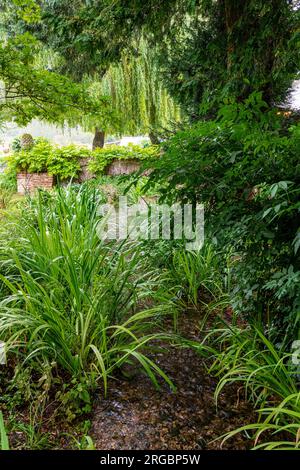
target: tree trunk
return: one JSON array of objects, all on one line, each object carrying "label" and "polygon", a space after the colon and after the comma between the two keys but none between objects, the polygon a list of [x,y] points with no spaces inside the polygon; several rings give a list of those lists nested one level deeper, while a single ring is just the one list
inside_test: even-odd
[{"label": "tree trunk", "polygon": [[149,136],[151,143],[151,144],[156,145],[157,145],[161,142],[160,141],[156,134],[152,131],[149,132]]},{"label": "tree trunk", "polygon": [[105,132],[99,129],[100,128],[95,128],[95,133],[93,141],[93,150],[97,148],[102,148],[104,147],[105,139]]},{"label": "tree trunk", "polygon": [[[227,69],[230,70],[232,66],[233,58],[235,51],[235,46],[234,29],[237,23],[240,19],[245,11],[245,7],[247,6],[248,0],[224,0],[225,16],[226,29],[227,37]],[[245,31],[245,36],[247,34]]]}]

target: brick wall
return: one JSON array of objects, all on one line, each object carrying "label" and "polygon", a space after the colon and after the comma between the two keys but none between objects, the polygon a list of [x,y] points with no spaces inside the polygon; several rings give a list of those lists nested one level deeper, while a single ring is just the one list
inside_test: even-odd
[{"label": "brick wall", "polygon": [[17,175],[17,190],[19,194],[33,193],[36,189],[40,188],[42,189],[49,190],[53,187],[54,183],[54,177],[46,173],[35,173],[31,174],[27,173],[21,173]]},{"label": "brick wall", "polygon": [[106,174],[112,176],[114,176],[124,174],[130,174],[135,172],[139,170],[140,168],[140,164],[137,160],[131,159],[133,160],[119,160],[115,159],[106,169]]},{"label": "brick wall", "polygon": [[78,182],[82,183],[95,177],[95,175],[89,171],[88,166],[91,160],[91,158],[83,158],[80,160],[80,164],[81,170],[78,178]]}]

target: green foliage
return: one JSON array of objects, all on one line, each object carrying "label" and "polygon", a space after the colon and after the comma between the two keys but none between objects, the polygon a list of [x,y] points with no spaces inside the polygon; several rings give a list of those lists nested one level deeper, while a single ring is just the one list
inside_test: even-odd
[{"label": "green foliage", "polygon": [[201,250],[189,252],[184,247],[175,249],[173,254],[173,258],[168,270],[171,282],[175,284],[179,290],[177,294],[179,298],[196,308],[205,303],[205,300],[218,298],[222,293],[223,287],[223,282],[221,268],[221,263],[219,259],[214,246],[207,243]]},{"label": "green foliage", "polygon": [[75,378],[72,379],[70,384],[68,383],[64,383],[62,389],[57,392],[56,398],[63,408],[63,412],[64,416],[67,421],[71,422],[77,417],[91,412],[92,408],[91,396],[90,392],[92,388],[91,381],[84,378],[79,379]]},{"label": "green foliage", "polygon": [[141,198],[147,201],[148,198],[155,198],[157,194],[154,187],[151,191],[145,192],[144,188],[148,179],[147,176],[141,176],[137,184],[133,173],[128,175],[115,175],[117,176],[104,175],[98,176],[89,181],[89,186],[98,188],[101,191],[107,202],[112,203],[118,203],[118,198],[121,196],[126,196],[129,204],[135,204],[140,202]]},{"label": "green foliage", "polygon": [[88,158],[90,155],[90,151],[85,148],[81,148],[74,145],[70,145],[68,146],[59,148],[55,148],[51,159],[48,164],[48,173],[58,176],[62,179],[66,179],[72,177],[76,177],[80,171],[80,167],[79,160],[82,158]]},{"label": "green foliage", "polygon": [[[83,84],[90,99],[103,106],[103,96],[109,97],[112,116],[105,115],[100,119],[99,113],[86,113],[64,110],[66,121],[71,125],[81,124],[87,130],[98,128],[108,133],[136,135],[149,132],[154,136],[155,131],[180,120],[180,110],[166,91],[157,66],[156,51],[144,38],[136,37],[133,42],[129,37],[130,50],[124,50],[113,51],[121,58],[116,62],[110,60],[95,47],[100,45],[99,36],[106,35],[106,29],[110,28],[107,22],[105,30],[100,27],[99,21],[92,34],[93,40],[90,35],[91,31],[90,26],[87,31],[84,24],[80,21],[85,18],[84,22],[92,21],[90,14],[95,5],[91,3],[87,9],[84,2],[78,2],[71,7],[64,2],[43,2],[41,7],[42,15],[41,21],[35,25],[28,24],[11,12],[4,26],[10,36],[16,32],[30,32],[43,41],[45,48],[36,55],[38,59],[47,68],[51,62],[51,68]],[[76,18],[76,42],[70,33],[73,28],[73,13]],[[92,40],[93,44],[93,52],[87,45]],[[105,10],[111,9],[112,5],[106,5]]]},{"label": "green foliage", "polygon": [[[0,106],[1,120],[14,121],[23,126],[36,117],[47,121],[63,123],[67,115],[72,114],[84,113],[87,115],[92,114],[100,120],[109,119],[109,112],[108,101],[106,97],[90,98],[84,86],[73,82],[65,76],[48,70],[47,65],[41,66],[36,59],[41,49],[40,43],[29,33],[17,34],[15,30],[8,33],[2,13],[0,19],[0,29],[6,39],[1,42],[0,51],[0,78],[6,94],[2,97]],[[26,10],[26,2],[19,2],[22,9]],[[13,20],[8,14],[8,24]],[[31,2],[30,11],[35,2]],[[18,15],[16,21],[20,20]]]},{"label": "green foliage", "polygon": [[149,146],[144,148],[136,145],[129,145],[125,147],[114,145],[109,145],[101,149],[99,148],[92,151],[84,147],[79,147],[72,145],[61,147],[55,146],[45,139],[37,138],[32,149],[15,151],[12,156],[7,157],[8,168],[7,169],[7,175],[15,176],[17,172],[39,173],[43,172],[47,172],[58,177],[62,180],[78,177],[81,168],[80,164],[80,160],[84,158],[89,159],[89,170],[97,175],[103,175],[106,168],[113,160],[137,160],[142,162],[158,157],[160,152],[158,146]]},{"label": "green foliage", "polygon": [[[288,396],[277,406],[272,406],[257,410],[262,417],[262,422],[248,425],[236,430],[228,435],[227,438],[231,437],[239,432],[247,432],[251,430],[255,430],[255,450],[299,450],[299,435],[300,409],[299,405],[300,397],[299,392]],[[271,442],[269,439],[265,442],[258,444],[259,439],[264,437],[264,433],[269,434],[273,440]],[[285,437],[279,437],[283,435]]]},{"label": "green foliage", "polygon": [[11,0],[11,5],[5,0],[5,3],[9,6],[14,9],[14,13],[23,20],[28,23],[31,23],[36,21],[40,19],[40,9],[35,0]]},{"label": "green foliage", "polygon": [[21,172],[36,173],[47,172],[62,179],[72,178],[77,176],[80,170],[79,159],[87,157],[91,154],[86,148],[80,148],[73,145],[60,148],[53,145],[48,141],[44,139],[37,139],[34,146],[28,150],[23,150],[16,152],[8,158],[8,172]]},{"label": "green foliage", "polygon": [[[107,132],[125,135],[134,135],[149,134],[155,138],[156,132],[164,128],[168,128],[181,120],[181,114],[179,108],[170,97],[164,86],[156,60],[156,51],[144,40],[137,41],[135,47],[138,52],[134,54],[123,53],[121,61],[110,66],[106,73],[98,80],[93,76],[88,82],[91,96],[110,96],[111,105],[116,111],[117,117],[113,122],[101,123],[102,128]],[[86,123],[83,116],[83,125],[96,127],[100,124],[94,119]]]},{"label": "green foliage", "polygon": [[[100,381],[106,394],[110,377],[126,365],[140,365],[157,387],[161,377],[172,387],[170,380],[146,353],[153,341],[169,337],[156,331],[164,314],[172,314],[176,325],[178,307],[198,309],[207,304],[206,320],[212,309],[233,321],[213,330],[201,344],[186,342],[215,361],[210,369],[220,380],[216,390],[217,400],[227,383],[241,383],[258,410],[258,420],[228,434],[224,440],[237,433],[254,431],[254,448],[275,449],[299,449],[299,372],[291,357],[290,349],[293,339],[299,339],[300,301],[300,167],[299,163],[300,127],[292,115],[288,119],[268,107],[284,98],[299,68],[299,3],[287,0],[207,1],[184,0],[152,1],[98,0],[94,2],[49,0],[41,3],[41,13],[34,1],[7,0],[6,32],[9,37],[0,47],[0,77],[4,82],[6,94],[0,108],[3,118],[12,118],[23,124],[36,117],[57,122],[79,122],[106,130],[114,128],[119,132],[155,130],[178,113],[163,86],[188,113],[191,121],[205,115],[203,120],[177,133],[163,144],[163,157],[158,147],[141,148],[112,146],[92,152],[71,146],[59,149],[42,140],[25,152],[16,150],[10,162],[11,176],[18,170],[33,172],[47,171],[63,179],[77,177],[80,168],[79,157],[91,158],[89,169],[100,177],[92,183],[48,194],[40,192],[37,199],[29,199],[19,214],[1,227],[0,335],[7,343],[8,353],[17,363],[29,365],[19,375],[20,389],[32,400],[32,369],[44,374],[43,384],[48,392],[52,382],[63,378],[65,385],[55,394],[69,421],[91,410],[91,391]],[[131,203],[158,189],[163,202],[203,203],[206,211],[206,237],[210,240],[199,253],[189,253],[177,242],[102,242],[98,236],[98,225],[105,222],[97,215],[98,202],[113,201],[125,188],[124,180],[118,178],[116,185],[103,176],[105,169],[114,159],[138,159],[151,172],[148,178],[137,177],[136,186],[128,189]],[[85,84],[76,85],[64,76],[46,70],[37,60],[42,48],[28,33],[18,37],[16,31],[29,29],[59,54],[59,68]],[[1,446],[8,447],[3,419],[0,413]],[[38,445],[31,425],[28,429],[32,448]],[[112,112],[103,93],[109,95],[118,116]],[[0,203],[8,205],[2,188]],[[21,400],[16,379],[16,399]],[[157,79],[162,71],[164,83]],[[86,438],[88,447],[93,447],[91,440]]]},{"label": "green foliage", "polygon": [[15,137],[17,138],[14,138],[11,144],[11,148],[13,152],[17,152],[21,150],[21,141],[20,137]]},{"label": "green foliage", "polygon": [[249,325],[245,328],[234,326],[227,325],[210,333],[206,341],[206,345],[196,346],[200,352],[215,356],[215,360],[210,371],[220,378],[215,394],[217,400],[226,384],[235,382],[244,384],[247,397],[253,401],[258,409],[258,418],[257,423],[247,424],[223,436],[225,441],[240,432],[249,432],[254,431],[254,449],[275,449],[280,450],[299,449],[300,398],[299,385],[299,378],[297,366],[292,361],[292,354],[288,349],[286,343],[274,345],[262,332],[261,325]]},{"label": "green foliage", "polygon": [[0,177],[0,209],[6,209],[11,201],[13,194],[15,191],[15,183],[13,183],[8,179],[4,177]]},{"label": "green foliage", "polygon": [[159,156],[159,146],[149,146],[144,148],[136,145],[129,145],[125,147],[114,145],[109,145],[101,149],[100,148],[93,151],[93,158],[90,163],[89,166],[90,171],[98,175],[102,174],[107,166],[115,159],[120,160],[130,160],[135,159],[141,161],[141,162],[155,158]]},{"label": "green foliage", "polygon": [[205,204],[206,236],[225,253],[231,252],[235,260],[232,266],[232,280],[231,303],[235,311],[263,318],[268,329],[273,329],[275,336],[283,332],[292,339],[299,326],[300,296],[298,279],[300,269],[298,252],[299,244],[299,185],[300,177],[299,154],[299,124],[286,129],[284,118],[266,110],[260,94],[253,94],[244,104],[232,102],[221,109],[217,120],[200,122],[190,128],[178,133],[166,143],[164,157],[150,163],[154,169],[145,188],[160,182],[162,186],[160,193],[163,200]]},{"label": "green foliage", "polygon": [[53,149],[52,144],[48,141],[44,139],[40,139],[31,149],[25,150],[20,150],[16,152],[11,156],[7,158],[8,164],[8,171],[23,172],[35,173],[36,172],[43,172],[47,171],[48,162],[51,160]]},{"label": "green foliage", "polygon": [[65,58],[65,70],[81,79],[84,74],[92,74],[97,72],[101,75],[107,70],[112,63],[117,63],[121,58],[122,52],[127,50],[129,54],[137,52],[131,40],[136,38],[141,28],[147,23],[152,31],[159,33],[172,25],[173,13],[177,11],[179,16],[192,1],[165,0],[163,3],[156,0],[147,1],[119,0],[113,3],[109,0],[98,0],[94,2],[87,3],[81,0],[71,5],[68,0],[54,0],[43,2],[41,12],[41,27],[37,32],[38,37],[49,44]]},{"label": "green foliage", "polygon": [[[166,337],[166,335],[152,332],[160,317],[171,312],[173,307],[170,296],[165,293],[157,272],[147,269],[147,261],[141,256],[138,244],[112,242],[110,246],[98,237],[98,228],[100,221],[97,211],[102,194],[86,185],[79,187],[74,186],[52,194],[40,192],[38,199],[29,200],[22,213],[2,231],[2,236],[6,243],[1,244],[1,285],[1,300],[0,333],[7,346],[8,355],[34,365],[37,370],[44,369],[47,365],[55,364],[58,374],[63,373],[78,379],[78,383],[85,378],[102,382],[106,394],[109,377],[125,364],[139,364],[157,387],[157,375],[173,385],[163,372],[144,352],[152,341]],[[142,308],[143,301],[152,297],[152,308]]]},{"label": "green foliage", "polygon": [[2,451],[5,450],[9,450],[9,443],[5,427],[2,413],[0,410],[0,448]]},{"label": "green foliage", "polygon": [[246,98],[253,92],[261,90],[269,104],[283,100],[299,69],[299,5],[289,0],[247,0],[242,2],[227,0],[217,2],[210,0],[170,0],[159,2],[155,0],[141,1],[119,1],[100,0],[90,3],[79,1],[70,6],[68,1],[50,1],[42,3],[42,26],[35,34],[65,58],[64,69],[81,79],[84,74],[99,73],[102,77],[112,64],[120,63],[123,55],[134,59],[142,51],[135,39],[143,34],[149,42],[151,49],[157,51],[156,56],[159,60],[158,68],[164,79],[164,83],[171,95],[189,114],[192,119],[215,113],[224,97]]},{"label": "green foliage", "polygon": [[225,97],[244,99],[256,91],[263,91],[264,99],[270,104],[278,103],[286,99],[286,94],[299,70],[299,5],[297,10],[290,0],[272,0],[268,2],[261,0],[249,0],[241,2],[226,0],[222,2],[196,2],[201,5],[192,14],[184,17],[180,27],[172,29],[161,44],[160,64],[167,87],[170,93],[188,112],[190,116],[195,119],[202,115],[214,116]]}]

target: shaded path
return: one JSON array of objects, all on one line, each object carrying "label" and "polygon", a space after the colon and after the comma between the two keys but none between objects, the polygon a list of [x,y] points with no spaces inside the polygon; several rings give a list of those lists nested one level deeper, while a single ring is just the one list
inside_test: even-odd
[{"label": "shaded path", "polygon": [[[159,352],[155,354],[154,358],[159,366],[168,374],[177,387],[177,393],[172,393],[167,385],[163,385],[160,391],[156,391],[148,378],[140,373],[130,380],[119,380],[110,383],[110,390],[108,399],[104,400],[100,396],[95,406],[91,435],[97,449],[139,449],[143,450],[158,449],[199,449],[220,449],[220,441],[210,442],[229,430],[254,421],[254,414],[251,406],[240,397],[238,387],[228,386],[220,397],[217,410],[213,397],[216,381],[207,374],[203,358],[190,349],[173,348],[171,351]],[[243,435],[239,435],[224,444],[224,449],[244,449],[249,448],[251,443]],[[195,321],[186,317],[184,326],[195,339],[197,334]]]}]

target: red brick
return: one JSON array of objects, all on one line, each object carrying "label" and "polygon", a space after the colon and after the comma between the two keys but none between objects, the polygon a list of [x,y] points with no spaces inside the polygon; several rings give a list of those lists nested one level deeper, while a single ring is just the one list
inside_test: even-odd
[{"label": "red brick", "polygon": [[36,173],[32,174],[26,173],[19,173],[17,176],[17,186],[19,194],[33,193],[37,188],[49,190],[53,187],[54,183],[54,177],[46,173],[39,173],[41,174]]}]

